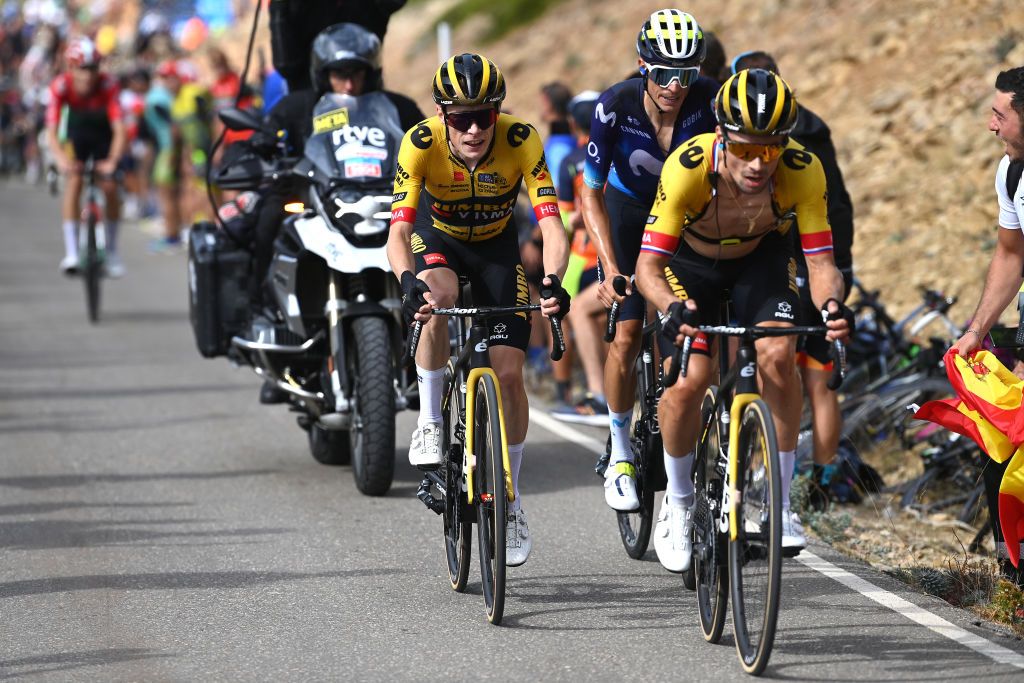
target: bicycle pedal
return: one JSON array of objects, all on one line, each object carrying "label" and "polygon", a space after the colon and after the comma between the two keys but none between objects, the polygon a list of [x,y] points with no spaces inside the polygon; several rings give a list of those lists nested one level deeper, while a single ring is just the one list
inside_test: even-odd
[{"label": "bicycle pedal", "polygon": [[604,478],[605,473],[608,467],[610,459],[610,453],[606,453],[597,460],[594,469],[595,473],[600,477]]}]

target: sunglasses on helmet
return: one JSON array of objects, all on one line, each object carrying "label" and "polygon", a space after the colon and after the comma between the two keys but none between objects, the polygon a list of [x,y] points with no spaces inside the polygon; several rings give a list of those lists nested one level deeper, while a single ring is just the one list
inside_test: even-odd
[{"label": "sunglasses on helmet", "polygon": [[448,125],[462,133],[468,132],[475,123],[480,130],[485,130],[493,126],[497,118],[497,111],[492,108],[457,112],[450,112],[445,114],[445,120]]},{"label": "sunglasses on helmet", "polygon": [[749,162],[759,158],[766,163],[772,162],[781,156],[786,147],[785,143],[777,144],[745,143],[726,140],[726,145],[729,153],[744,161]]},{"label": "sunglasses on helmet", "polygon": [[685,88],[693,84],[699,76],[700,71],[699,67],[693,67],[677,68],[654,65],[646,65],[649,79],[661,88],[667,88],[671,85],[673,81],[678,81],[680,87]]}]

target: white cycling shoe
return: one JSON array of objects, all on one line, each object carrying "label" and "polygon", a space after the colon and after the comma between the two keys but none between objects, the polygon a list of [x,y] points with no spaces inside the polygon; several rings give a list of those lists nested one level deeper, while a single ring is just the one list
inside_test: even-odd
[{"label": "white cycling shoe", "polygon": [[408,452],[410,464],[421,469],[432,469],[438,467],[441,462],[441,431],[442,425],[438,423],[428,423],[413,432],[410,447]]},{"label": "white cycling shoe", "polygon": [[676,573],[680,573],[689,569],[692,557],[692,534],[694,505],[687,507],[676,506],[666,501],[662,505],[654,535],[654,544],[659,561],[666,570]]},{"label": "white cycling shoe", "polygon": [[116,253],[107,253],[104,265],[105,271],[108,277],[115,279],[122,278],[125,274],[125,266],[120,256]]},{"label": "white cycling shoe", "polygon": [[608,467],[605,473],[604,490],[606,503],[613,509],[620,512],[630,512],[635,511],[640,508],[635,482],[637,473],[634,464],[628,461],[620,461]]},{"label": "white cycling shoe", "polygon": [[77,256],[68,254],[61,261],[59,267],[61,273],[67,276],[71,276],[77,274],[79,267],[79,260]]},{"label": "white cycling shoe", "polygon": [[506,565],[512,567],[520,566],[526,562],[532,549],[532,540],[524,511],[521,509],[515,512],[509,512],[507,517],[506,532]]},{"label": "white cycling shoe", "polygon": [[782,537],[781,544],[783,549],[790,551],[798,551],[804,549],[807,543],[805,533],[800,519],[796,512],[787,509],[783,509],[782,514]]}]

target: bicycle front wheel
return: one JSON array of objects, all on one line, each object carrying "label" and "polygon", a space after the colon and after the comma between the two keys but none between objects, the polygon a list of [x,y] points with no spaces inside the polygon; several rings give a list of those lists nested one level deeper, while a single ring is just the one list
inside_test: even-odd
[{"label": "bicycle front wheel", "polygon": [[721,465],[722,429],[715,411],[717,387],[709,387],[705,394],[701,408],[701,437],[696,451],[694,467],[696,500],[693,530],[693,559],[691,569],[697,595],[699,620],[703,636],[707,642],[716,643],[720,640],[724,627],[729,587],[727,568],[727,536],[718,529],[720,519],[725,472]]},{"label": "bicycle front wheel", "polygon": [[636,363],[637,379],[631,443],[635,453],[636,485],[639,509],[629,512],[617,512],[617,518],[620,537],[627,555],[633,559],[641,559],[647,551],[654,517],[655,480],[654,473],[657,463],[654,458],[662,458],[662,443],[660,433],[652,433],[651,426],[653,418],[650,414],[656,404],[653,394],[655,387],[649,374],[649,367],[645,365],[641,354]]},{"label": "bicycle front wheel", "polygon": [[774,641],[780,600],[782,515],[781,486],[776,435],[771,415],[765,403],[758,399],[744,408],[739,432],[738,455],[737,499],[731,502],[737,526],[737,537],[729,543],[729,560],[733,615],[738,655],[745,671],[756,676],[763,671],[769,659]]},{"label": "bicycle front wheel", "polygon": [[464,433],[464,418],[459,399],[459,387],[452,363],[450,361],[444,376],[442,407],[444,443],[442,447],[442,468],[445,480],[444,505],[443,515],[445,550],[449,577],[452,588],[457,592],[464,592],[468,578],[472,540],[471,510],[464,499],[463,477],[463,441],[460,433]]},{"label": "bicycle front wheel", "polygon": [[97,323],[99,319],[100,299],[100,281],[103,264],[98,250],[96,230],[97,228],[95,216],[90,216],[87,222],[86,231],[86,252],[82,272],[86,295],[88,317],[91,323]]},{"label": "bicycle front wheel", "polygon": [[476,464],[474,476],[478,527],[478,540],[482,585],[488,622],[500,625],[503,614],[506,572],[506,537],[507,495],[503,462],[503,443],[500,421],[500,405],[493,377],[486,373],[477,380],[474,401],[473,429]]}]

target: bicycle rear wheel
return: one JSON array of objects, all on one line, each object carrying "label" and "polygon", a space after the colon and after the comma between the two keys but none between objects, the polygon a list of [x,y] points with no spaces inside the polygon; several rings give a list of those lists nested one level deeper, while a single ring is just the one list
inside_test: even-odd
[{"label": "bicycle rear wheel", "polygon": [[485,374],[479,378],[476,385],[473,424],[469,427],[474,429],[474,447],[476,458],[474,481],[478,522],[478,540],[482,585],[488,621],[493,624],[500,624],[503,614],[506,572],[506,527],[507,503],[503,461],[503,445],[500,421],[500,407],[492,375]]},{"label": "bicycle rear wheel", "polygon": [[721,438],[722,431],[717,417],[714,413],[718,387],[708,387],[701,408],[701,430],[705,433],[699,441],[694,463],[696,499],[693,532],[693,553],[692,572],[697,595],[699,620],[702,632],[707,642],[716,643],[720,640],[724,627],[729,587],[729,578],[727,570],[727,537],[717,529],[722,499],[724,472],[720,466]]},{"label": "bicycle rear wheel", "polygon": [[776,435],[770,412],[763,400],[757,399],[744,408],[741,420],[738,447],[737,499],[731,502],[737,527],[737,537],[729,543],[729,558],[732,607],[737,650],[742,666],[747,673],[757,675],[763,671],[769,659],[774,641],[779,607],[782,551],[781,486]]},{"label": "bicycle rear wheel", "polygon": [[99,254],[96,231],[97,223],[95,216],[90,215],[87,222],[86,231],[86,252],[83,265],[83,279],[86,295],[87,311],[90,322],[95,324],[99,321],[100,298],[100,281],[103,264]]},{"label": "bicycle rear wheel", "polygon": [[647,368],[641,357],[636,362],[637,377],[635,406],[633,416],[633,432],[631,440],[635,455],[636,485],[639,507],[636,511],[616,513],[621,541],[628,556],[633,559],[641,559],[647,551],[654,517],[655,479],[653,475],[657,464],[654,458],[662,458],[662,444],[660,434],[651,432],[652,417],[647,413],[657,404],[650,395],[654,389]]},{"label": "bicycle rear wheel", "polygon": [[445,478],[444,508],[442,516],[444,528],[445,551],[451,587],[457,592],[464,592],[468,578],[472,540],[472,529],[471,510],[464,500],[464,491],[462,483],[463,459],[464,420],[458,394],[459,386],[450,361],[444,377],[442,408],[444,442],[442,449],[442,468]]}]

